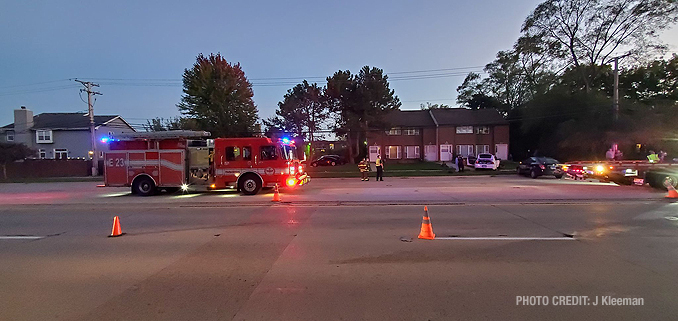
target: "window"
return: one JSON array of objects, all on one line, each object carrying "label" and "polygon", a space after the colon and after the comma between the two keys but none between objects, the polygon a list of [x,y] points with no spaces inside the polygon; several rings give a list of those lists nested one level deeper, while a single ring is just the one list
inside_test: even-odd
[{"label": "window", "polygon": [[52,134],[52,130],[37,130],[36,133],[36,143],[53,143]]},{"label": "window", "polygon": [[388,135],[401,135],[401,129],[399,128],[391,128],[390,130],[385,133]]},{"label": "window", "polygon": [[251,161],[252,158],[251,153],[252,148],[250,146],[246,146],[242,148],[242,152],[243,160],[246,160]]},{"label": "window", "polygon": [[485,153],[489,154],[490,152],[490,150],[489,145],[476,145],[476,150],[477,154]]},{"label": "window", "polygon": [[262,146],[260,149],[261,159],[262,161],[267,160],[276,160],[278,159],[276,146]]},{"label": "window", "polygon": [[386,157],[389,159],[400,159],[401,157],[401,146],[387,146],[386,149]]},{"label": "window", "polygon": [[418,135],[420,134],[420,130],[417,128],[410,128],[405,130],[405,135]]},{"label": "window", "polygon": [[66,149],[54,149],[54,158],[57,159],[67,159],[68,157],[68,150]]},{"label": "window", "polygon": [[456,133],[459,134],[472,134],[473,132],[473,126],[459,126],[457,127],[456,128]]},{"label": "window", "polygon": [[477,126],[479,127],[475,127],[476,131],[475,130],[476,134],[489,134],[490,132],[489,126]]},{"label": "window", "polygon": [[406,146],[405,150],[406,158],[411,159],[415,159],[420,157],[420,146]]},{"label": "window", "polygon": [[14,141],[14,131],[7,131],[6,134],[6,141],[8,142],[10,142]]},{"label": "window", "polygon": [[226,160],[229,161],[233,161],[237,160],[240,156],[240,148],[239,148],[235,146],[230,146],[226,147]]},{"label": "window", "polygon": [[46,157],[46,150],[44,149],[39,149],[39,158],[41,159],[45,159]]},{"label": "window", "polygon": [[458,155],[462,155],[463,157],[467,157],[470,155],[474,155],[474,146],[472,145],[457,145],[457,153]]}]

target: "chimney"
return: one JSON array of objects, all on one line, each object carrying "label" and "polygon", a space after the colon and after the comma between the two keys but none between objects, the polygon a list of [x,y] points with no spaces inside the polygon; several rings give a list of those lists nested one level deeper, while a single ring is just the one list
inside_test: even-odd
[{"label": "chimney", "polygon": [[32,128],[34,126],[33,119],[33,112],[25,107],[26,106],[21,106],[21,109],[14,110],[14,127],[15,133],[24,132],[28,129]]}]

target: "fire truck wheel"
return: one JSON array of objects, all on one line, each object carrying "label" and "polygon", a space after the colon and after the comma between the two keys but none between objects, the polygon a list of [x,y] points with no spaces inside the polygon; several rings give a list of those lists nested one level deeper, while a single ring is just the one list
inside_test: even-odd
[{"label": "fire truck wheel", "polygon": [[260,179],[256,175],[252,174],[247,174],[241,177],[239,187],[242,192],[246,195],[253,195],[257,194],[262,187],[262,183]]},{"label": "fire truck wheel", "polygon": [[132,187],[133,193],[138,195],[145,196],[153,195],[156,189],[155,185],[152,179],[146,176],[141,176],[134,180]]}]

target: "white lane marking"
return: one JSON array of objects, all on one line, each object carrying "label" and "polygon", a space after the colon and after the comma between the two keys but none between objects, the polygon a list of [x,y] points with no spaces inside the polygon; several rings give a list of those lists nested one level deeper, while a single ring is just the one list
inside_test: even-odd
[{"label": "white lane marking", "polygon": [[436,237],[435,240],[489,240],[506,241],[510,241],[514,240],[518,241],[531,240],[554,240],[558,241],[571,240],[576,240],[571,237]]},{"label": "white lane marking", "polygon": [[20,235],[16,235],[14,236],[0,236],[0,240],[31,240],[42,239],[46,237],[44,236],[30,236]]}]

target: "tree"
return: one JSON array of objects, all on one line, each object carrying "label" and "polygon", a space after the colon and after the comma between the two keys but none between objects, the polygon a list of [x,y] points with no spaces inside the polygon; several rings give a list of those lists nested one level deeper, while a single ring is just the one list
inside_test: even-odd
[{"label": "tree", "polygon": [[430,102],[426,102],[426,104],[423,103],[419,105],[421,110],[442,109],[447,109],[452,108],[448,105],[442,104],[431,104]]},{"label": "tree", "polygon": [[[329,100],[331,110],[335,112],[335,132],[339,135],[346,135],[349,146],[349,157],[351,161],[355,162],[355,156],[361,156],[361,147],[368,130],[373,129],[384,129],[389,126],[383,120],[385,115],[391,111],[399,109],[401,104],[399,99],[389,87],[388,76],[383,74],[383,70],[375,67],[364,66],[357,75],[351,75],[350,71],[338,71],[332,77],[328,77],[326,93]],[[355,153],[352,146],[355,145]]]},{"label": "tree", "polygon": [[587,91],[591,89],[590,78],[596,78],[599,67],[607,63],[613,56],[630,55],[638,59],[646,58],[656,52],[667,48],[659,39],[659,32],[670,27],[678,20],[678,3],[673,0],[547,0],[539,5],[527,18],[522,27],[522,31],[526,36],[539,38],[546,46],[555,49],[548,52],[552,57],[565,62],[569,66],[579,71]]},{"label": "tree", "polygon": [[678,55],[674,54],[669,60],[656,60],[646,65],[630,69],[620,74],[620,90],[624,91],[624,96],[629,99],[635,100],[650,104],[659,102],[674,103],[678,100]]},{"label": "tree", "polygon": [[201,54],[197,56],[196,62],[191,69],[185,69],[183,76],[183,95],[180,102],[177,106],[181,113],[195,120],[202,130],[210,131],[215,137],[231,137],[250,136],[255,130],[255,124],[258,118],[257,109],[252,99],[253,95],[252,86],[246,77],[239,63],[230,64],[218,53],[206,57]]},{"label": "tree", "polygon": [[[313,149],[315,134],[321,127],[324,121],[329,117],[327,101],[324,96],[323,91],[316,83],[310,85],[305,79],[302,83],[295,86],[286,93],[282,101],[278,103],[278,108],[276,111],[276,117],[264,120],[264,124],[270,128],[276,127],[286,131],[294,133],[297,137],[307,138],[311,146],[310,150],[313,154]],[[310,157],[312,160],[313,156],[311,153]]]},{"label": "tree", "polygon": [[0,164],[2,165],[3,173],[3,177],[6,181],[8,178],[6,168],[7,164],[15,161],[20,160],[36,155],[37,153],[35,150],[28,147],[24,144],[8,143],[0,143]]},{"label": "tree", "polygon": [[146,121],[146,124],[143,126],[146,131],[153,132],[157,131],[180,130],[199,130],[200,128],[194,119],[185,117],[175,117],[170,119],[166,119],[157,117]]}]

